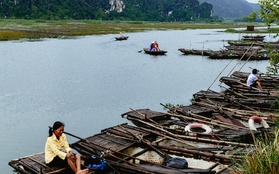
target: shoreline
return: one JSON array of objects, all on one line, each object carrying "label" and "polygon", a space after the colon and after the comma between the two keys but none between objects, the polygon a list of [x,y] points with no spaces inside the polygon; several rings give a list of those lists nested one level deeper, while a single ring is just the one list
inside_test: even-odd
[{"label": "shoreline", "polygon": [[[205,23],[183,22],[157,22],[135,21],[108,21],[86,20],[61,20],[57,21],[49,20],[34,20],[12,19],[2,19],[0,23],[0,41],[16,40],[23,39],[29,39],[31,40],[43,38],[65,38],[78,36],[95,35],[114,34],[129,32],[139,32],[151,30],[170,30],[168,29],[176,30],[199,29],[227,29],[227,32],[238,33],[238,32],[243,33],[255,34],[266,33],[271,33],[267,30],[260,30],[254,29],[256,31],[236,30],[240,28],[244,28],[252,24],[242,23],[237,23],[236,26],[234,22],[228,23]],[[262,28],[265,27],[265,23],[253,23],[253,26]]]}]

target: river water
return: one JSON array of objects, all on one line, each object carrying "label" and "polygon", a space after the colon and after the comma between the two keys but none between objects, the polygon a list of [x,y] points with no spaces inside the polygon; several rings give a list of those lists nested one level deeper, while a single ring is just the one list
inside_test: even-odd
[{"label": "river water", "polygon": [[[177,48],[209,49],[218,50],[225,46],[227,40],[238,40],[241,36],[237,34],[225,33],[220,30],[184,30],[150,31],[135,33],[123,33],[130,38],[125,41],[114,41],[115,35],[90,36],[67,39],[46,39],[35,41],[14,41],[0,42],[0,78],[1,82],[0,91],[0,115],[1,121],[0,132],[0,152],[1,156],[0,165],[1,173],[13,173],[12,168],[7,164],[10,160],[44,151],[44,146],[48,133],[48,127],[58,120],[62,121],[66,124],[65,131],[82,137],[86,137],[95,134],[108,127],[128,122],[121,118],[121,114],[131,110],[128,108],[140,109],[147,108],[157,111],[164,111],[160,103],[167,103],[188,105],[194,93],[209,88],[216,91],[221,91],[218,75],[227,76],[231,69],[246,71],[251,71],[250,67],[257,68],[264,73],[269,61],[252,61],[248,62],[235,60],[214,60],[200,56],[184,56]],[[160,48],[169,51],[165,56],[153,56],[143,53],[142,49],[146,47],[154,40],[158,41]],[[69,143],[78,140],[68,136]],[[267,35],[265,40],[274,40],[271,36]]]}]

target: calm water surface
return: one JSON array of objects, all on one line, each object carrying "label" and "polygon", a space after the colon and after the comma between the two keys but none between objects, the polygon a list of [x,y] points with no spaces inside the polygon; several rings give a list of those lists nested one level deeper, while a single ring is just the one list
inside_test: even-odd
[{"label": "calm water surface", "polygon": [[[23,41],[16,41],[0,42],[0,78],[1,82],[0,91],[0,115],[1,119],[0,150],[1,157],[0,164],[1,173],[12,173],[12,168],[7,164],[10,160],[44,151],[44,146],[48,133],[48,126],[52,126],[53,122],[60,120],[66,123],[65,131],[82,137],[86,137],[100,132],[102,129],[122,123],[128,122],[121,118],[121,114],[131,110],[128,108],[140,109],[147,108],[158,111],[164,111],[160,103],[167,103],[188,105],[193,93],[211,88],[218,92],[223,89],[219,87],[219,77],[211,87],[211,85],[219,74],[225,77],[236,64],[236,71],[243,66],[243,71],[251,71],[248,67],[255,67],[265,72],[268,61],[262,61],[242,62],[226,60],[213,60],[200,56],[184,56],[177,48],[186,48],[219,50],[225,45],[227,40],[236,40],[242,37],[238,34],[231,34],[220,32],[216,30],[193,30],[171,31],[155,31],[136,33],[126,33],[130,38],[126,41],[114,41],[115,35],[89,36],[72,39],[48,39],[33,42]],[[151,56],[139,51],[148,46],[153,40],[157,40],[161,49],[168,50],[167,56]],[[69,143],[78,140],[68,136]],[[271,36],[267,35],[265,40],[272,40]]]}]

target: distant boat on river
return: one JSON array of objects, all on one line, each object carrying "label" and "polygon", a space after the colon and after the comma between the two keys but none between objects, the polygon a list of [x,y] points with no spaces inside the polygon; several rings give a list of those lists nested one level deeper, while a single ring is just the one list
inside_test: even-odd
[{"label": "distant boat on river", "polygon": [[118,36],[120,37],[115,37],[116,41],[119,41],[126,40],[130,37],[126,36]]}]

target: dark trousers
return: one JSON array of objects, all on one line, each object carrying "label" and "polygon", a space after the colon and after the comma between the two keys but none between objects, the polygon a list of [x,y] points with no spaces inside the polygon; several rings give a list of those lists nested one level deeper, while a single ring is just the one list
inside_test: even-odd
[{"label": "dark trousers", "polygon": [[67,159],[65,158],[64,160],[57,156],[51,161],[51,162],[47,164],[48,166],[53,167],[62,167],[60,168],[68,167]]}]

